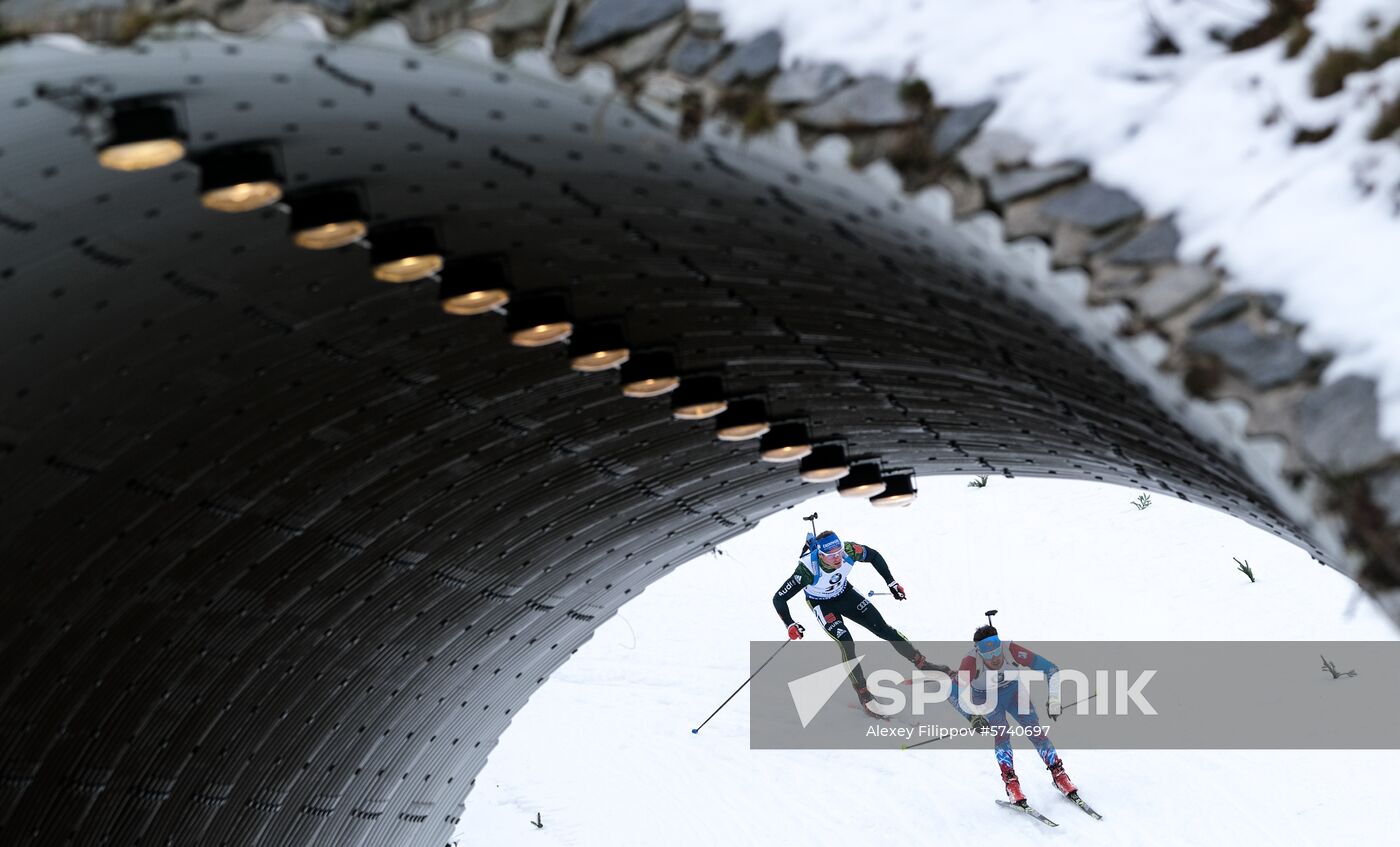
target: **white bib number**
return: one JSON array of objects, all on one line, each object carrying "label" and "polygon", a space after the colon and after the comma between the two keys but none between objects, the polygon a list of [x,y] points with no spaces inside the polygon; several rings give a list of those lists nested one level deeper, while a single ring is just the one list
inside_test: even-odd
[{"label": "white bib number", "polygon": [[829,599],[835,597],[845,590],[849,576],[851,564],[844,561],[838,569],[829,572],[819,568],[814,583],[806,587],[805,591],[807,596],[814,599]]}]

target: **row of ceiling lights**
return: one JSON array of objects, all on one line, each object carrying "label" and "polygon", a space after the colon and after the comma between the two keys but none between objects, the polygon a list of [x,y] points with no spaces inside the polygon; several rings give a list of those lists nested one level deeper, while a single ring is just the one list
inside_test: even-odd
[{"label": "row of ceiling lights", "polygon": [[[716,436],[725,442],[758,439],[761,459],[776,463],[798,461],[800,477],[807,482],[836,482],[839,494],[867,498],[879,506],[907,505],[917,496],[913,473],[884,474],[877,460],[851,464],[843,444],[814,442],[801,422],[772,422],[762,398],[727,399],[720,377],[712,374],[681,375],[672,355],[662,350],[631,351],[620,323],[603,322],[574,326],[566,295],[557,291],[514,292],[504,256],[484,254],[448,259],[432,223],[404,222],[370,228],[362,192],[354,185],[323,186],[285,196],[275,149],[264,145],[238,145],[219,148],[199,156],[201,203],[211,210],[238,214],[284,202],[290,213],[292,240],[303,249],[328,250],[368,241],[373,276],[387,283],[409,283],[437,275],[441,308],[451,315],[475,315],[504,311],[510,343],[530,348],[568,341],[571,368],[587,373],[618,369],[624,396],[645,399],[670,394],[672,414],[677,420],[716,420]],[[186,158],[189,154],[174,106],[165,100],[139,98],[109,103],[97,156],[101,166],[129,173],[162,167]]]}]

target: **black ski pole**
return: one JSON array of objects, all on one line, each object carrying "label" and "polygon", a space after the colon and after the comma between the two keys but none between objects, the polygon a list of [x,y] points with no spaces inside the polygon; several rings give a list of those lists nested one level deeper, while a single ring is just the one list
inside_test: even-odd
[{"label": "black ski pole", "polygon": [[790,640],[785,642],[756,670],[722,703],[698,727],[692,729],[692,734],[696,734],[735,696],[769,663],[787,646],[793,642]]},{"label": "black ski pole", "polygon": [[1082,702],[1086,702],[1089,700],[1093,699],[1097,696],[1097,692],[1075,701],[1062,707],[1062,710],[1076,705]]},{"label": "black ski pole", "polygon": [[1079,704],[1093,699],[1097,696],[1097,692],[1094,693],[1062,706],[1059,714],[1062,715],[1066,714],[1068,709]]},{"label": "black ski pole", "polygon": [[943,736],[938,736],[919,743],[911,745],[901,745],[901,750],[907,750],[912,749],[943,740]]}]

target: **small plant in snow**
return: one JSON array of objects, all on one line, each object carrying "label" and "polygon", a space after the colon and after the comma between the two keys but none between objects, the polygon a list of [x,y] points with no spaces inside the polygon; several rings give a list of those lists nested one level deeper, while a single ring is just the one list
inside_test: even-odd
[{"label": "small plant in snow", "polygon": [[923,109],[932,105],[933,100],[932,91],[926,82],[917,78],[908,78],[900,83],[898,91],[900,100],[907,105],[917,109]]},{"label": "small plant in snow", "polygon": [[1144,510],[1150,506],[1152,501],[1150,495],[1146,493],[1142,493],[1136,500],[1130,502],[1139,510]]},{"label": "small plant in snow", "polygon": [[1252,584],[1256,581],[1252,569],[1246,560],[1242,562],[1239,558],[1234,558],[1238,566],[1238,570],[1246,575]]},{"label": "small plant in snow", "polygon": [[1332,679],[1355,677],[1358,673],[1354,670],[1342,671],[1337,670],[1334,663],[1326,659],[1325,656],[1321,656],[1323,665],[1322,666],[1323,670],[1330,673]]},{"label": "small plant in snow", "polygon": [[979,488],[985,488],[988,483],[988,476],[978,476],[972,481],[968,483],[968,487]]},{"label": "small plant in snow", "polygon": [[1375,141],[1382,140],[1400,132],[1400,96],[1383,104],[1380,113],[1368,133],[1368,139]]}]

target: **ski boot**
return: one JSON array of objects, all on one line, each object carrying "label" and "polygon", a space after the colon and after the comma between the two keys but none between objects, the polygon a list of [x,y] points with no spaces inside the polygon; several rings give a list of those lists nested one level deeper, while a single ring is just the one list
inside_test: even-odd
[{"label": "ski boot", "polygon": [[926,672],[939,672],[951,676],[952,674],[951,669],[947,666],[929,662],[922,653],[916,653],[912,663],[918,670]]},{"label": "ski boot", "polygon": [[872,710],[869,705],[875,698],[866,686],[862,685],[855,688],[861,708],[869,717],[888,722],[891,718],[886,715],[880,714]]},{"label": "ski boot", "polygon": [[1009,801],[1014,804],[1021,805],[1025,804],[1026,798],[1020,787],[1018,778],[1014,771],[1011,767],[1001,764],[1001,774]]},{"label": "ski boot", "polygon": [[1055,787],[1064,795],[1072,798],[1077,795],[1077,789],[1070,779],[1064,769],[1063,761],[1057,758],[1056,763],[1047,767],[1050,773]]}]

